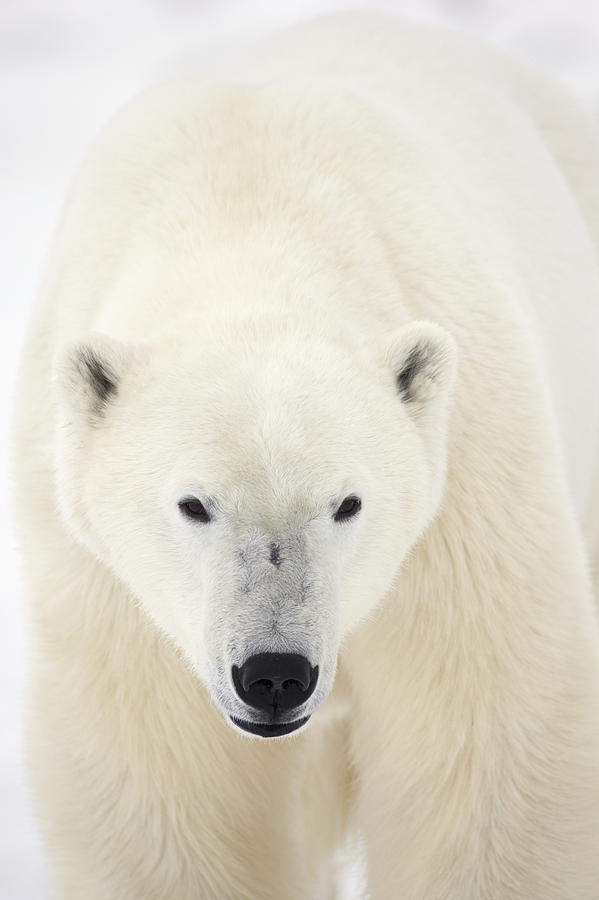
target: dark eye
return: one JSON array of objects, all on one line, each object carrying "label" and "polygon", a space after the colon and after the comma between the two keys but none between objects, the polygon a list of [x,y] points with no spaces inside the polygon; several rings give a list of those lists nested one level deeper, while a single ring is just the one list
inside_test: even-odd
[{"label": "dark eye", "polygon": [[350,518],[356,515],[359,511],[361,507],[361,500],[357,497],[352,495],[345,498],[337,510],[334,517],[335,521],[342,521]]},{"label": "dark eye", "polygon": [[210,516],[202,503],[194,497],[191,498],[185,498],[179,502],[179,508],[186,517],[203,522],[210,522]]}]

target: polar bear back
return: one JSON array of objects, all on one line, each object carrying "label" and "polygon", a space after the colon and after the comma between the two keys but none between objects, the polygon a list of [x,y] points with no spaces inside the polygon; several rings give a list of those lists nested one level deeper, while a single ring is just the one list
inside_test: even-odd
[{"label": "polar bear back", "polygon": [[[225,221],[211,179],[217,165],[243,167],[245,153],[250,160],[252,136],[246,131],[255,98],[262,129],[253,152],[269,164],[264,109],[272,118],[272,131],[278,138],[287,130],[293,165],[306,166],[305,189],[319,194],[319,179],[327,190],[325,170],[337,156],[346,181],[356,186],[364,202],[360,211],[341,189],[323,201],[338,229],[346,259],[359,258],[372,283],[378,285],[382,256],[373,251],[377,231],[384,232],[386,260],[413,318],[432,314],[452,331],[474,314],[484,315],[488,330],[503,317],[519,317],[535,348],[548,405],[552,407],[574,507],[583,513],[599,446],[597,351],[599,344],[599,279],[596,256],[599,230],[599,155],[594,131],[569,99],[525,69],[461,37],[376,16],[330,16],[263,42],[237,61],[215,69],[208,87],[201,81],[152,91],[121,114],[92,154],[67,215],[54,270],[50,274],[48,316],[62,340],[95,327],[121,338],[152,337],[154,322],[164,329],[164,309],[152,299],[152,292],[166,303],[187,293],[198,306],[210,302],[212,277],[224,301],[266,305],[280,296],[286,273],[282,270],[278,293],[271,285],[240,301],[244,283],[241,264],[238,284],[224,257],[218,274],[213,274],[220,253],[215,236]],[[394,324],[394,286],[389,280],[380,291],[350,302],[351,287],[325,311],[356,330],[384,331]],[[204,251],[204,291],[177,281],[178,229],[190,233]],[[251,100],[245,121],[235,110],[246,102],[214,101],[214,84],[237,85]],[[205,224],[191,226],[186,202],[194,188],[205,201]],[[247,193],[276,195],[279,181],[273,166],[260,185],[247,184]],[[447,295],[447,310],[419,303],[435,277],[434,292]],[[184,157],[193,149],[204,161],[192,187]],[[450,234],[437,215],[436,205],[456,213]],[[149,297],[144,309],[127,303],[129,295]],[[451,292],[470,298],[457,313]],[[276,220],[264,243],[277,241]],[[226,297],[220,289],[224,272],[230,282]],[[497,308],[497,297],[503,297],[510,310]]]}]

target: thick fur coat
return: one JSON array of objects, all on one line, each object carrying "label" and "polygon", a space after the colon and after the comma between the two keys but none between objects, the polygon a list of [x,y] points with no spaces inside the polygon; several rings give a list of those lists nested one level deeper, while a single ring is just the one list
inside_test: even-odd
[{"label": "thick fur coat", "polygon": [[[377,16],[331,16],[276,35],[205,78],[154,88],[125,109],[102,136],[76,182],[59,228],[24,351],[17,405],[15,467],[25,586],[33,641],[28,724],[29,768],[56,896],[62,900],[314,900],[335,897],[335,857],[349,830],[360,835],[372,900],[597,900],[599,890],[599,640],[590,573],[598,552],[599,147],[594,129],[568,96],[530,71],[460,37]],[[255,653],[295,653],[319,668],[316,686],[285,738],[265,740],[247,733],[259,714],[245,706],[231,674]]]}]

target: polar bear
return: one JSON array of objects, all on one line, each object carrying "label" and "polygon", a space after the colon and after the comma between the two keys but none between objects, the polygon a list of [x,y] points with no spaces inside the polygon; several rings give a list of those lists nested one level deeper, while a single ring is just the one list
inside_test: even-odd
[{"label": "polar bear", "polygon": [[379,16],[350,14],[323,18],[275,35],[203,76],[153,88],[118,115],[93,150],[73,190],[58,232],[23,356],[16,422],[17,505],[34,650],[29,697],[28,764],[55,894],[64,900],[314,900],[336,896],[338,851],[351,833],[362,846],[372,900],[597,900],[599,890],[599,638],[591,584],[592,528],[597,513],[599,292],[599,145],[592,125],[561,90],[519,65],[460,37]]}]

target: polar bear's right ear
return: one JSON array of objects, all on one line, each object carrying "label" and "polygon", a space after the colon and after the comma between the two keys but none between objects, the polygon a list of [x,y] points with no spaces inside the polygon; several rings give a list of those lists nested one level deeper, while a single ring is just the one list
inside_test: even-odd
[{"label": "polar bear's right ear", "polygon": [[131,356],[130,348],[107,336],[96,333],[83,342],[75,343],[59,351],[54,361],[53,374],[53,382],[59,402],[71,417],[84,418],[91,422],[96,422],[103,417],[108,406],[118,393],[121,380],[130,364]]}]

